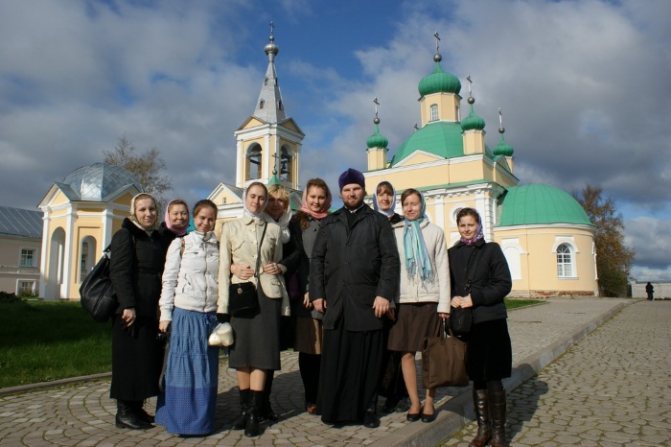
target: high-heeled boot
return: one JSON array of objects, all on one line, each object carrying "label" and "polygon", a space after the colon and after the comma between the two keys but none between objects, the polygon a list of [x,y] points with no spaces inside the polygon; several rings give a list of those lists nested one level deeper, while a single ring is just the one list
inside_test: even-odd
[{"label": "high-heeled boot", "polygon": [[262,391],[251,391],[251,403],[247,415],[244,434],[248,437],[254,437],[260,435],[260,427],[259,425],[260,419],[259,415],[263,406],[264,392]]},{"label": "high-heeled boot", "polygon": [[240,406],[241,410],[240,414],[233,424],[233,428],[236,430],[240,430],[244,429],[246,424],[247,418],[247,414],[249,410],[251,398],[251,392],[249,388],[244,390],[239,390],[239,394]]},{"label": "high-heeled boot", "polygon": [[478,428],[477,433],[473,440],[470,442],[469,447],[483,447],[488,443],[491,438],[491,432],[489,416],[488,394],[486,389],[477,389],[473,388],[473,400]]},{"label": "high-heeled boot", "polygon": [[500,390],[498,391],[490,392],[489,396],[490,400],[490,407],[492,422],[492,430],[491,447],[510,447],[506,440],[505,426],[506,422],[506,395],[505,390]]}]

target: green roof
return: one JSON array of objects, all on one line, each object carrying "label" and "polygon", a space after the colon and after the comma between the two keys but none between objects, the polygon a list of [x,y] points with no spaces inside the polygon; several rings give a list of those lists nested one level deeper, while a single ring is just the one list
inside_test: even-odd
[{"label": "green roof", "polygon": [[473,105],[471,103],[469,115],[461,121],[461,127],[463,131],[470,130],[483,130],[485,127],[485,122],[483,118],[479,116],[475,113]]},{"label": "green roof", "polygon": [[421,150],[438,156],[444,158],[450,158],[459,157],[464,155],[463,146],[463,141],[461,125],[458,123],[437,121],[426,125],[412,134],[407,140],[400,145],[391,162],[392,167],[416,151]]},{"label": "green roof", "polygon": [[461,84],[458,78],[452,74],[444,72],[439,62],[436,61],[434,71],[420,81],[418,88],[420,96],[424,96],[429,94],[442,92],[459,94],[461,88]]},{"label": "green roof", "polygon": [[379,129],[379,125],[375,124],[375,131],[367,140],[367,148],[386,148],[388,145],[388,140],[385,136],[380,133]]},{"label": "green roof", "polygon": [[506,226],[561,223],[591,225],[589,218],[584,210],[577,200],[565,191],[545,184],[530,184],[509,188],[503,200],[499,226]]}]

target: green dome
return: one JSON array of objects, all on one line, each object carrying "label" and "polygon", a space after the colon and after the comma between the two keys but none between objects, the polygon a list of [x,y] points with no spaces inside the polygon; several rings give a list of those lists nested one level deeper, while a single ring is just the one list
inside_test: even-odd
[{"label": "green dome", "polygon": [[502,133],[499,142],[496,147],[495,147],[493,152],[495,156],[500,156],[498,155],[507,156],[512,156],[514,152],[514,151],[513,147],[507,144],[504,139]]},{"label": "green dome", "polygon": [[457,77],[449,73],[444,72],[441,67],[439,62],[436,62],[433,73],[423,78],[420,82],[418,88],[420,96],[424,96],[429,94],[442,92],[447,93],[452,93],[459,94],[461,87],[461,83]]},{"label": "green dome", "polygon": [[437,121],[426,125],[422,128],[414,132],[405,142],[400,145],[391,162],[392,167],[416,151],[420,150],[437,155],[443,158],[450,158],[459,157],[464,155],[463,146],[463,140],[461,126],[457,123]]},{"label": "green dome", "polygon": [[376,123],[376,128],[374,133],[367,139],[367,148],[387,148],[388,144],[388,139],[379,132],[379,127]]},{"label": "green dome", "polygon": [[589,218],[584,210],[577,200],[565,191],[545,184],[531,184],[512,187],[507,191],[502,203],[499,226],[507,226],[541,224],[552,224],[561,223],[570,224],[591,225]]},{"label": "green dome", "polygon": [[463,131],[472,130],[483,130],[485,127],[485,122],[483,118],[479,116],[474,112],[474,108],[471,103],[470,109],[470,113],[466,118],[461,121],[461,127]]}]

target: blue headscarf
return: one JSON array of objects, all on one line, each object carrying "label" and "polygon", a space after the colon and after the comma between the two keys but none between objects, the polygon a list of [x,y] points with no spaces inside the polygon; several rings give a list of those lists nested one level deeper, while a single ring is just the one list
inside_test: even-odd
[{"label": "blue headscarf", "polygon": [[418,192],[421,204],[419,216],[416,220],[412,220],[404,219],[404,232],[403,236],[405,264],[408,274],[411,277],[418,275],[421,280],[427,280],[433,278],[433,270],[421,229],[420,225],[426,217],[425,211],[426,207],[424,197]]}]

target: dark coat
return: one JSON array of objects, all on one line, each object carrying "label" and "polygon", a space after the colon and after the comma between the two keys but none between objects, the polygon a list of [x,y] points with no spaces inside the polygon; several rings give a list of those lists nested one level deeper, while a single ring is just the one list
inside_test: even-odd
[{"label": "dark coat", "polygon": [[384,320],[375,317],[372,305],[377,295],[391,301],[397,296],[399,284],[400,263],[393,230],[386,217],[365,205],[351,217],[351,225],[348,221],[347,211],[344,207],[322,220],[320,228],[313,249],[310,267],[310,299],[325,298],[327,306],[324,322],[324,329],[329,330],[340,326],[341,321],[347,331],[367,331],[383,329]]},{"label": "dark coat", "polygon": [[167,253],[168,248],[174,239],[177,239],[178,235],[166,227],[165,222],[161,222],[157,231],[159,235],[165,251]]},{"label": "dark coat", "polygon": [[[498,244],[493,242],[485,243],[483,239],[470,246],[458,242],[448,250],[452,296],[466,296],[469,292],[466,286],[469,276],[468,270],[472,271],[471,277],[472,281],[470,293],[473,303],[473,322],[477,323],[499,319],[505,319],[507,315],[504,300],[505,296],[510,292],[512,285],[511,277],[507,262]],[[469,267],[469,258],[471,258]]]},{"label": "dark coat", "polygon": [[161,292],[161,277],[165,261],[165,250],[158,231],[153,231],[150,237],[146,232],[139,228],[128,219],[125,219],[120,230],[115,233],[112,239],[111,250],[110,276],[119,304],[117,313],[121,313],[126,308],[135,308],[137,316],[157,319],[158,303]]}]

